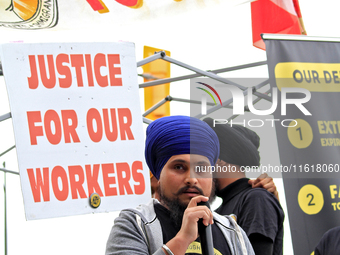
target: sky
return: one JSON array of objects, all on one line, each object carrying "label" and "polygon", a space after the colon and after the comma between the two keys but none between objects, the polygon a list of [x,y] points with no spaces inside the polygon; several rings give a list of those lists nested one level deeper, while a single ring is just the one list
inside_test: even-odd
[{"label": "sky", "polygon": [[[210,70],[266,60],[265,52],[252,46],[251,35],[250,4],[246,1],[198,0],[182,0],[184,2],[144,0],[145,6],[136,10],[121,6],[113,1],[107,4],[111,13],[100,15],[92,11],[85,1],[76,0],[63,5],[60,0],[58,26],[49,30],[28,31],[0,28],[0,44],[13,41],[34,42],[84,42],[119,41],[135,42],[136,61],[143,60],[143,46],[146,45],[171,51],[171,57],[203,70]],[[104,253],[106,241],[115,218],[119,212],[114,212],[26,221],[19,175],[6,174],[7,200],[8,254],[32,253],[37,254],[85,254]],[[314,0],[300,0],[300,7],[308,36],[340,37],[338,12],[340,5],[337,0],[326,0],[322,2]],[[15,144],[11,120],[0,122],[0,154]],[[274,180],[278,188],[282,205],[286,213],[284,254],[292,254],[290,235],[282,181],[278,178]],[[177,82],[172,84],[170,94],[174,97],[189,98],[188,82]],[[240,77],[268,77],[266,66],[250,70],[235,72],[229,75]],[[4,79],[0,76],[0,116],[10,111]],[[6,162],[6,168],[18,172],[17,151],[13,150],[0,158],[0,163]],[[267,138],[264,142],[268,142],[272,152],[264,151],[261,155],[262,162],[268,162],[279,159],[274,139]],[[171,115],[180,114],[189,115],[189,106],[178,103],[171,103]],[[192,73],[182,68],[173,66],[171,72],[174,77]],[[0,188],[0,219],[3,219],[3,190]],[[4,174],[0,172],[0,184],[4,183]],[[140,104],[143,109],[143,94],[141,90]],[[0,251],[4,249],[4,244],[0,242]],[[5,224],[0,220],[1,230]],[[0,232],[0,241],[5,234]],[[269,134],[274,138],[276,134]],[[138,73],[143,72],[138,68]]]}]

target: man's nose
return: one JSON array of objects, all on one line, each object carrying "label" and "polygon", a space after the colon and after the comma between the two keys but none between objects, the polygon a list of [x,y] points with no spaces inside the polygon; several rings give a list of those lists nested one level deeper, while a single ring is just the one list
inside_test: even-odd
[{"label": "man's nose", "polygon": [[186,185],[188,185],[192,186],[197,184],[198,182],[196,175],[194,171],[187,171],[186,178],[185,176],[185,181]]}]

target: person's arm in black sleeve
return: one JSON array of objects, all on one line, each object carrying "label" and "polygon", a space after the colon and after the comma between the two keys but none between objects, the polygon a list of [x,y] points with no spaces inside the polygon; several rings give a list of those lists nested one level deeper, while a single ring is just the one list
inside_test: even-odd
[{"label": "person's arm in black sleeve", "polygon": [[256,255],[272,255],[273,253],[273,241],[269,238],[261,234],[251,234],[249,237],[249,239],[252,245]]}]

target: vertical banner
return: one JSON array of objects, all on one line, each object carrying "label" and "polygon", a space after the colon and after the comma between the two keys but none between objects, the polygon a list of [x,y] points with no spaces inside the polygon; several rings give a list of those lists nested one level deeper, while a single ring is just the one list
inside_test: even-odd
[{"label": "vertical banner", "polygon": [[[266,46],[270,82],[273,94],[277,92],[278,106],[274,114],[281,164],[287,167],[288,171],[282,173],[286,197],[293,244],[294,254],[311,254],[324,233],[331,228],[340,225],[340,110],[340,41],[328,41],[324,39],[320,40],[309,38],[299,39],[292,36],[287,39],[280,40],[272,35],[264,35]],[[282,119],[290,120],[284,125],[279,124]]]},{"label": "vertical banner", "polygon": [[134,47],[133,43],[79,43],[23,44],[3,44],[1,58],[11,109],[26,217],[28,220],[120,210],[128,206],[133,207],[150,199],[149,172],[144,162],[144,138],[139,97]]}]

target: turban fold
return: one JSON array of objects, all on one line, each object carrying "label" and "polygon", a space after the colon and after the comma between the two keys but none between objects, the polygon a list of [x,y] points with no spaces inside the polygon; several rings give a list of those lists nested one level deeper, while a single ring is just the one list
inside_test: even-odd
[{"label": "turban fold", "polygon": [[171,157],[175,155],[186,154],[196,154],[206,156],[209,160],[211,165],[215,165],[219,155],[219,143],[218,138],[214,131],[204,122],[196,118],[185,116],[167,116],[154,121],[147,127],[146,134],[145,157],[149,168],[153,175],[158,179],[164,166]]},{"label": "turban fold", "polygon": [[203,121],[207,123],[216,133],[219,139],[220,145],[220,152],[219,159],[231,164],[242,166],[259,166],[260,162],[260,156],[258,150],[260,143],[260,139],[258,135],[253,131],[243,126],[239,125],[219,124],[215,124],[214,128],[214,120],[211,118],[205,118]]}]

